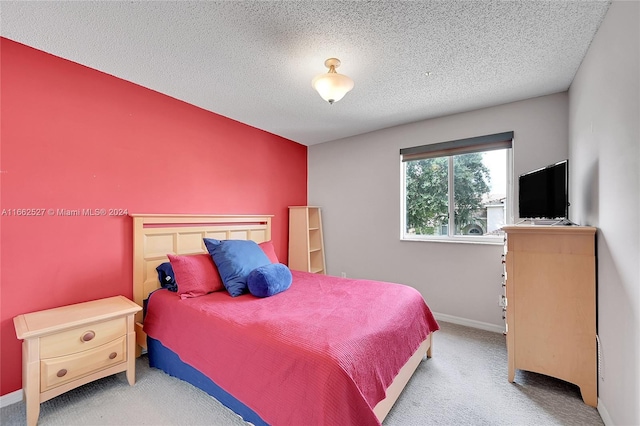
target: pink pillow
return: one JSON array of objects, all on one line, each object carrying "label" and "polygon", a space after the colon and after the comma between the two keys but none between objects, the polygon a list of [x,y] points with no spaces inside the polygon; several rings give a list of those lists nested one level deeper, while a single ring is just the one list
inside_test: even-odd
[{"label": "pink pillow", "polygon": [[178,289],[177,293],[180,295],[181,299],[196,297],[224,289],[224,286],[216,266],[209,254],[183,255],[174,255],[168,254],[167,256],[173,269]]},{"label": "pink pillow", "polygon": [[271,239],[270,241],[266,241],[259,244],[259,245],[272,263],[279,263],[279,260],[275,252],[275,249],[273,245]]}]

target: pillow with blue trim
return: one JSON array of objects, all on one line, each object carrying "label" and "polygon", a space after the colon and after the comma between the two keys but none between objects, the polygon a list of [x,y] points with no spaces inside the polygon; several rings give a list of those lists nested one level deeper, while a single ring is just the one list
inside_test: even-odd
[{"label": "pillow with blue trim", "polygon": [[247,280],[249,292],[256,297],[268,297],[282,292],[290,288],[292,281],[292,273],[286,265],[279,263],[273,263],[268,265],[262,266],[255,269],[250,273]]},{"label": "pillow with blue trim", "polygon": [[220,240],[209,238],[204,238],[203,240],[206,247],[214,262],[217,267],[225,287],[231,296],[235,297],[247,292],[247,279],[251,271],[261,266],[271,264],[269,258],[256,242],[249,240]]},{"label": "pillow with blue trim", "polygon": [[175,292],[178,290],[173,269],[170,262],[165,262],[156,267],[158,275],[158,279],[160,283],[162,288],[166,288],[170,291]]},{"label": "pillow with blue trim", "polygon": [[167,254],[175,274],[178,290],[177,292],[181,299],[185,299],[202,296],[206,294],[224,289],[223,283],[215,265],[210,255],[204,254],[180,255]]}]

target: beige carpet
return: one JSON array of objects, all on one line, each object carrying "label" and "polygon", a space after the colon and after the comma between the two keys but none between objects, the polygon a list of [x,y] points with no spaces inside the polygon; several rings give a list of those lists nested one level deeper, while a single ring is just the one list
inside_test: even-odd
[{"label": "beige carpet", "polygon": [[[434,357],[422,362],[412,379],[385,421],[384,426],[420,425],[603,425],[597,410],[584,404],[581,399],[578,388],[565,382],[537,374],[517,371],[515,384],[507,382],[507,359],[504,335],[441,322],[442,329],[434,336]],[[242,420],[211,397],[187,383],[171,377],[158,370],[149,368],[146,357],[142,356],[137,362],[137,384],[129,387],[124,372],[89,384],[41,404],[40,425],[247,425]],[[24,403],[17,403],[0,410],[0,425],[22,425],[26,424]]]}]

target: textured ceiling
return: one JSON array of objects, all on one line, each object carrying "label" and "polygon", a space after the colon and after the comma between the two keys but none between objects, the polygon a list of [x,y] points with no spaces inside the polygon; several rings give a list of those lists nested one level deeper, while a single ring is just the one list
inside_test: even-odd
[{"label": "textured ceiling", "polygon": [[[222,1],[122,2],[100,1],[68,2],[0,2],[0,33],[5,37],[113,75],[242,122],[307,145],[333,140],[396,125],[567,90],[609,5],[609,1],[452,1],[285,1]],[[339,102],[329,106],[310,86],[313,76],[325,72],[324,59],[335,56],[343,62],[338,71],[354,79],[356,87]]]}]

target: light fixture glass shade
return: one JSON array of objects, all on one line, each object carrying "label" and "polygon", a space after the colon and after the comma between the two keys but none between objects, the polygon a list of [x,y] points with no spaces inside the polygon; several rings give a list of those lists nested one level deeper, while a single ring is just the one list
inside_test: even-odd
[{"label": "light fixture glass shade", "polygon": [[313,87],[315,88],[323,99],[331,104],[340,100],[346,95],[346,93],[353,89],[354,83],[352,79],[342,74],[334,73],[325,73],[314,78],[312,82]]},{"label": "light fixture glass shade", "polygon": [[325,61],[325,66],[329,68],[329,72],[327,73],[316,76],[312,81],[312,85],[324,100],[332,104],[342,99],[346,93],[353,89],[354,85],[353,80],[345,75],[336,73],[335,68],[340,67],[340,61],[335,58],[330,58]]}]

